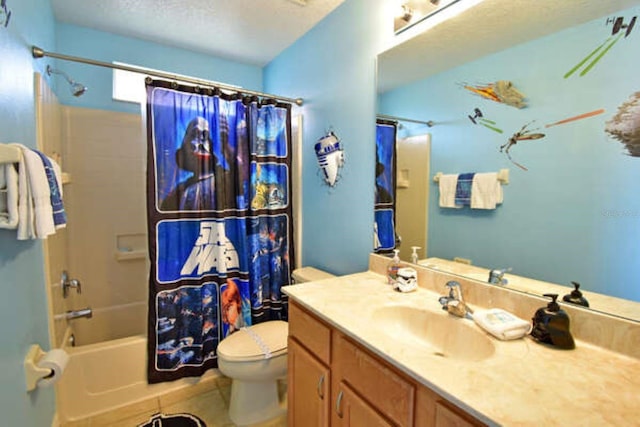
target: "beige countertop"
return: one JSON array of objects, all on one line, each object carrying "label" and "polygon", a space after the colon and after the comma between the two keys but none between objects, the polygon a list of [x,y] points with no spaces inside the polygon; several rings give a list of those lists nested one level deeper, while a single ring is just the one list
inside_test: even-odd
[{"label": "beige countertop", "polygon": [[387,330],[374,315],[376,309],[384,306],[399,305],[432,311],[433,315],[445,317],[452,322],[465,322],[481,331],[471,320],[454,317],[442,310],[438,301],[439,294],[422,288],[407,294],[395,292],[386,283],[383,275],[369,271],[320,281],[284,287],[283,291],[295,301],[394,366],[418,382],[441,394],[490,425],[519,426],[561,425],[566,426],[623,426],[640,425],[640,360],[626,356],[576,340],[576,350],[559,350],[537,343],[529,337],[513,341],[501,341],[491,337],[495,350],[491,356],[479,361],[464,361],[437,356],[419,343],[413,344],[400,337],[400,330],[397,339],[382,330]]}]

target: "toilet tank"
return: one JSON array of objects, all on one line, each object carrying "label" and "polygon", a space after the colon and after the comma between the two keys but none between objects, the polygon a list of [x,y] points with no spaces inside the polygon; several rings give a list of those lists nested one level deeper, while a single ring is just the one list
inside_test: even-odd
[{"label": "toilet tank", "polygon": [[319,280],[336,277],[336,276],[326,272],[312,267],[302,267],[293,271],[292,276],[294,283],[300,283]]}]

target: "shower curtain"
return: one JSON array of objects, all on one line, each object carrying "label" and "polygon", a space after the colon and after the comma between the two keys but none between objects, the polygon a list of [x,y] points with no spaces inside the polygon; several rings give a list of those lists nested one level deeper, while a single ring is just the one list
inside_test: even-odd
[{"label": "shower curtain", "polygon": [[376,168],[374,214],[374,253],[390,253],[396,248],[395,215],[396,185],[395,181],[396,173],[396,145],[397,123],[378,119],[376,123]]},{"label": "shower curtain", "polygon": [[260,102],[257,98],[224,93],[219,90],[186,86],[147,78],[147,137],[148,141],[147,198],[149,249],[150,261],[148,329],[148,383],[174,380],[186,376],[198,376],[217,365],[217,346],[222,339],[242,327],[268,320],[287,319],[287,304],[280,287],[290,282],[290,266],[294,265],[291,184],[291,106],[270,100]]}]

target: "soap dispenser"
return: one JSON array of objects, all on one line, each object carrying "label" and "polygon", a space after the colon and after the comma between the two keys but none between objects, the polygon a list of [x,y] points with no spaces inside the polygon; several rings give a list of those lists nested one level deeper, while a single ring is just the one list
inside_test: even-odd
[{"label": "soap dispenser", "polygon": [[575,349],[575,344],[573,338],[570,332],[570,320],[568,315],[559,305],[556,301],[559,294],[544,294],[545,297],[549,297],[553,300],[546,306],[537,310],[532,320],[533,326],[531,336],[538,341],[543,343],[550,344],[561,349]]},{"label": "soap dispenser", "polygon": [[574,285],[575,289],[569,294],[563,296],[563,301],[586,307],[589,307],[589,304],[586,298],[582,294],[579,290],[580,284],[576,282],[572,281],[571,283]]},{"label": "soap dispenser", "polygon": [[394,255],[391,261],[388,265],[387,270],[387,283],[393,285],[397,282],[398,271],[400,267],[400,261],[399,254],[400,250],[394,248]]},{"label": "soap dispenser", "polygon": [[412,251],[411,258],[411,263],[416,264],[418,264],[418,257],[417,250],[421,249],[421,247],[413,246],[411,247]]}]

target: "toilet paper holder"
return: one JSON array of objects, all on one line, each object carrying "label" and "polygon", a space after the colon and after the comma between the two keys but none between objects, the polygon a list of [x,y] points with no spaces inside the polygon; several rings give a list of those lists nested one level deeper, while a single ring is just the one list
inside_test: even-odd
[{"label": "toilet paper holder", "polygon": [[29,349],[24,361],[25,374],[26,378],[26,386],[27,392],[33,391],[37,387],[37,383],[40,379],[50,377],[54,373],[52,369],[39,367],[37,364],[46,354],[38,344],[33,344]]}]

